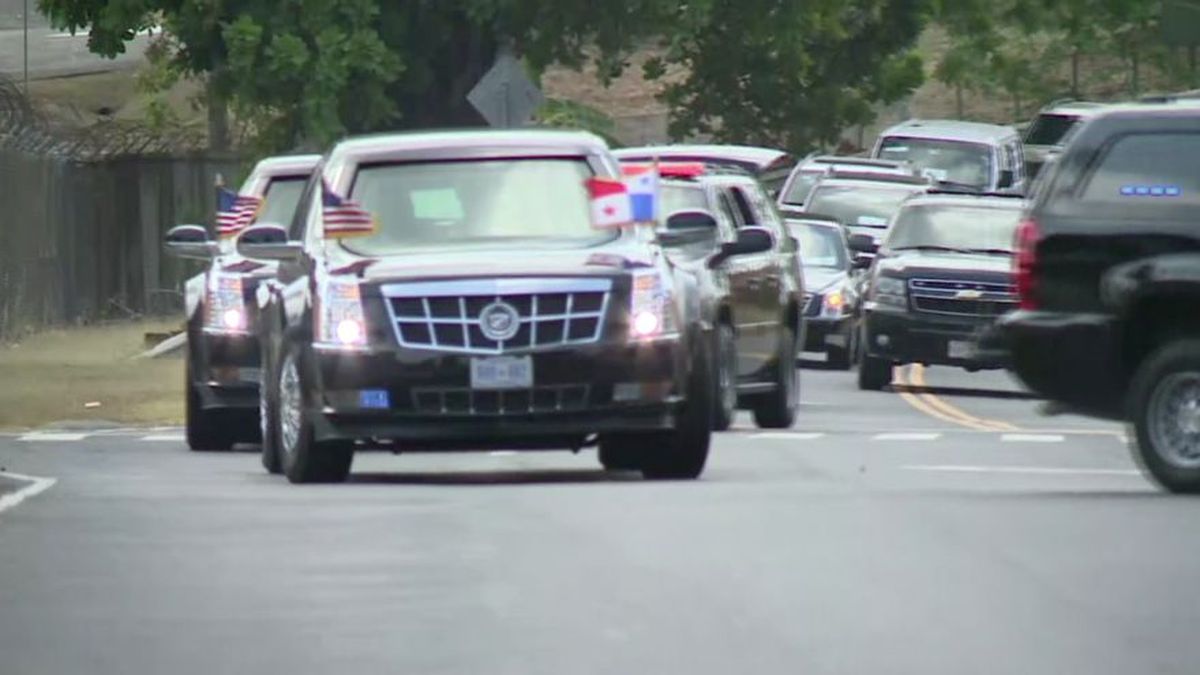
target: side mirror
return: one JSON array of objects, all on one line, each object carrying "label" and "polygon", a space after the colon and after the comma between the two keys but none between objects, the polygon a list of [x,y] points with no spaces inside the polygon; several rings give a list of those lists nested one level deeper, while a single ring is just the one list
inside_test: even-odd
[{"label": "side mirror", "polygon": [[873,256],[879,251],[879,244],[871,234],[858,233],[849,235],[848,244],[849,249],[856,253],[865,254]]},{"label": "side mirror", "polygon": [[219,250],[218,244],[210,239],[205,227],[197,225],[179,225],[168,231],[164,239],[164,247],[167,252],[177,257],[201,260],[210,260],[218,254]]},{"label": "side mirror", "polygon": [[851,262],[851,268],[855,270],[863,270],[868,269],[875,260],[875,256],[863,253],[859,253],[854,256]]},{"label": "side mirror", "polygon": [[248,228],[241,233],[237,241],[237,252],[245,258],[267,260],[291,261],[299,258],[303,251],[303,245],[299,242],[290,241],[287,229],[280,225],[267,223],[255,225]]},{"label": "side mirror", "polygon": [[709,259],[708,266],[715,269],[731,257],[750,255],[771,250],[775,244],[775,237],[768,229],[756,227],[744,227],[738,231],[736,240],[722,245],[719,251]]},{"label": "side mirror", "polygon": [[1001,170],[999,175],[998,188],[1001,189],[1008,189],[1013,187],[1015,182],[1015,172],[1012,170]]}]

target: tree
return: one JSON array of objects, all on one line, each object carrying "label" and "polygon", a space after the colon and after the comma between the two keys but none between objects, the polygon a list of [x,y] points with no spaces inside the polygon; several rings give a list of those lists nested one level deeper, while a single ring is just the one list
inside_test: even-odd
[{"label": "tree", "polygon": [[248,121],[267,151],[304,143],[320,146],[344,134],[387,128],[473,125],[481,122],[464,98],[503,45],[517,51],[535,72],[554,62],[578,66],[594,59],[603,78],[620,74],[632,49],[657,45],[663,54],[647,71],[654,76],[670,63],[685,65],[691,75],[667,87],[666,98],[675,116],[672,128],[676,134],[709,133],[722,139],[781,144],[797,149],[835,138],[841,127],[870,119],[874,102],[895,100],[920,83],[923,68],[910,49],[923,23],[924,0],[659,0],[623,0],[618,7],[590,0],[194,0],[38,0],[56,27],[91,30],[90,48],[101,54],[118,54],[140,28],[162,21],[170,64],[180,73],[208,78],[210,111],[230,103],[240,119]]}]

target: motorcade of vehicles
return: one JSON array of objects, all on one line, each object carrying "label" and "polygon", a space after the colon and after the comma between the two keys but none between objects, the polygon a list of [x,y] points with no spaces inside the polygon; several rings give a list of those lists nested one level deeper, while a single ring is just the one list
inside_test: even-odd
[{"label": "motorcade of vehicles", "polygon": [[[756,179],[740,169],[695,163],[679,164],[658,164],[664,219],[659,238],[666,246],[668,256],[684,269],[694,270],[713,299],[705,320],[715,325],[716,383],[714,425],[717,430],[728,429],[738,408],[751,410],[757,425],[764,428],[785,428],[793,425],[799,398],[799,384],[794,367],[795,355],[805,336],[805,326],[800,314],[804,296],[804,280],[795,241],[789,236],[772,202]],[[772,247],[756,254],[740,256],[715,267],[708,262],[741,232],[764,229],[773,241]],[[636,162],[624,162],[626,171],[650,168]]]},{"label": "motorcade of vehicles", "polygon": [[822,177],[814,187],[805,206],[805,212],[834,218],[847,228],[847,235],[867,234],[877,241],[885,235],[890,221],[903,203],[912,196],[928,191],[932,186],[926,177],[896,176],[855,172],[831,172]]},{"label": "motorcade of vehicles", "polygon": [[671,145],[635,147],[613,150],[614,154],[621,162],[650,162],[657,161],[684,162],[700,162],[712,165],[728,166],[746,171],[759,180],[765,190],[774,200],[797,162],[797,158],[789,152],[780,149],[750,146],[678,144]]},{"label": "motorcade of vehicles", "polygon": [[238,210],[218,211],[218,226],[212,231],[200,225],[175,226],[165,237],[166,252],[207,262],[204,271],[186,280],[184,290],[187,343],[185,354],[185,437],[192,451],[227,450],[239,442],[257,442],[261,436],[259,406],[260,355],[257,334],[259,324],[255,294],[260,282],[275,275],[276,262],[242,257],[235,245],[236,235],[256,222],[279,223],[291,221],[302,191],[320,157],[316,155],[296,155],[267,158],[257,163],[232,200]]},{"label": "motorcade of vehicles", "polygon": [[839,369],[850,369],[856,358],[861,295],[858,281],[861,271],[849,249],[846,229],[834,218],[788,210],[782,212],[787,231],[797,241],[803,270],[805,289],[803,312],[806,339],[802,351],[824,352],[828,366]]},{"label": "motorcade of vehicles", "polygon": [[[910,363],[957,366],[972,370],[1003,368],[1005,361],[993,352],[984,355],[975,346],[980,336],[1002,315],[1017,308],[1017,297],[1012,265],[1015,235],[1020,219],[1023,201],[1016,195],[970,195],[950,193],[934,193],[912,197],[903,204],[877,253],[866,283],[859,353],[858,386],[864,390],[879,390],[891,382],[893,366]],[[851,249],[875,253],[876,244],[866,235],[854,235],[850,242]]]},{"label": "motorcade of vehicles", "polygon": [[779,193],[777,200],[781,208],[790,209],[803,209],[810,193],[821,177],[833,172],[911,176],[921,175],[910,162],[888,160],[854,156],[815,155],[804,158],[792,171]]},{"label": "motorcade of vehicles", "polygon": [[1050,400],[1055,409],[1131,421],[1134,456],[1153,479],[1172,492],[1200,492],[1200,324],[1196,319],[1200,301],[1200,234],[1196,223],[1200,207],[1200,104],[1182,101],[1115,107],[1099,114],[1083,126],[1044,174],[1017,235],[1016,278],[1021,308],[999,321],[989,343],[1011,352],[1011,370],[1035,393]]},{"label": "motorcade of vehicles", "polygon": [[[244,255],[279,259],[277,279],[260,292],[264,362],[262,396],[267,421],[263,447],[264,465],[294,482],[344,481],[356,451],[378,448],[395,452],[491,449],[528,450],[598,446],[600,462],[608,469],[638,470],[651,479],[692,479],[704,471],[712,425],[713,327],[700,312],[705,299],[695,274],[670,263],[649,227],[593,228],[589,211],[609,216],[621,207],[614,201],[589,201],[585,184],[616,183],[620,168],[601,138],[588,133],[526,130],[384,134],[336,143],[308,184],[292,227],[262,226],[248,229],[238,241]],[[709,261],[715,266],[775,245],[767,231],[750,227]]]},{"label": "motorcade of vehicles", "polygon": [[910,162],[936,182],[949,186],[974,189],[980,192],[1022,193],[1027,186],[1021,137],[1014,127],[953,120],[910,120],[885,130],[878,138],[872,153],[872,157]]},{"label": "motorcade of vehicles", "polygon": [[1098,102],[1070,100],[1060,100],[1045,106],[1032,121],[1024,133],[1023,142],[1024,161],[1027,175],[1031,181],[1037,177],[1050,157],[1061,152],[1073,133],[1085,122],[1101,112],[1108,106]]}]

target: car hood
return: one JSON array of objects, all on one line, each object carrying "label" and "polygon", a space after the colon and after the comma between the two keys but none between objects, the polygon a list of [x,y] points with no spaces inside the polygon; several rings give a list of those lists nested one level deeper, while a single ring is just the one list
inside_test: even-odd
[{"label": "car hood", "polygon": [[653,265],[653,255],[645,247],[627,246],[601,246],[587,248],[560,250],[516,250],[511,248],[483,250],[424,249],[418,252],[374,258],[344,255],[334,261],[334,273],[357,273],[364,281],[393,281],[459,278],[562,276],[612,276],[614,272]]},{"label": "car hood", "polygon": [[818,267],[805,267],[803,271],[804,275],[804,289],[811,293],[821,293],[833,286],[844,283],[848,276],[844,270]]},{"label": "car hood", "polygon": [[912,251],[891,254],[876,261],[879,271],[901,276],[914,277],[929,275],[937,277],[954,278],[1009,278],[1012,272],[1012,258],[1000,255],[944,253],[926,253]]}]

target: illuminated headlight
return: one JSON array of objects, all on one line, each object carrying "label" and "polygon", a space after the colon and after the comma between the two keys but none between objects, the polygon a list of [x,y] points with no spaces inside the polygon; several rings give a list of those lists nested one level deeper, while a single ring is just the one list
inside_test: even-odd
[{"label": "illuminated headlight", "polygon": [[644,340],[672,334],[676,332],[676,321],[664,280],[658,271],[641,271],[633,273],[632,282],[630,329],[631,339]]},{"label": "illuminated headlight", "polygon": [[823,301],[823,313],[827,315],[840,316],[847,308],[846,298],[841,290],[834,290],[824,295]]},{"label": "illuminated headlight", "polygon": [[325,283],[319,297],[316,314],[315,341],[319,347],[337,349],[360,349],[366,346],[367,342],[366,324],[362,306],[359,286],[355,281],[331,280]]},{"label": "illuminated headlight", "polygon": [[244,299],[242,278],[238,276],[217,275],[212,278],[206,289],[205,314],[204,330],[209,333],[230,334],[243,334],[248,330],[248,324]]},{"label": "illuminated headlight", "polygon": [[871,299],[880,304],[901,307],[907,307],[907,288],[904,280],[895,277],[879,276],[874,281],[871,292]]}]

